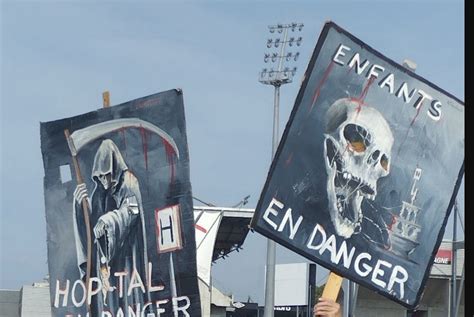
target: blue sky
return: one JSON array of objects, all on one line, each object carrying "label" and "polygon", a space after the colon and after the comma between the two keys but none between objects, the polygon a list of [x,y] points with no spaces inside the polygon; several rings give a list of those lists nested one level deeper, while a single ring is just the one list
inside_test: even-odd
[{"label": "blue sky", "polygon": [[[273,88],[258,83],[258,71],[264,67],[263,59],[269,24],[296,22],[304,23],[303,44],[294,83],[283,86],[281,94],[280,131],[284,128],[298,91],[300,81],[325,21],[332,20],[391,59],[398,61],[409,58],[418,64],[417,73],[464,101],[464,1],[362,1],[155,1],[151,2],[111,1],[97,3],[89,1],[22,1],[1,3],[1,147],[0,288],[17,288],[42,279],[47,273],[46,230],[42,179],[44,175],[40,150],[39,123],[84,113],[102,107],[102,91],[110,90],[112,105],[173,88],[182,88],[184,93],[193,195],[220,206],[232,206],[247,195],[251,195],[247,208],[255,207],[267,174],[271,157]],[[237,300],[254,299],[263,302],[264,272],[266,240],[256,233],[251,233],[244,244],[244,250],[216,263],[213,267],[213,281],[225,291],[232,292]],[[278,246],[277,263],[301,262],[306,260]],[[464,191],[462,187],[460,195],[460,210],[464,213]],[[245,279],[234,277],[243,272],[247,274]]]}]

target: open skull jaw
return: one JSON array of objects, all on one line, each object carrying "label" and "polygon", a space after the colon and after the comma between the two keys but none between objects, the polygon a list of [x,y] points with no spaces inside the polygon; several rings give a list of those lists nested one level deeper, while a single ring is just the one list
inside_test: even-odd
[{"label": "open skull jaw", "polygon": [[365,198],[370,200],[374,200],[376,195],[376,188],[375,183],[369,181],[360,173],[346,165],[347,158],[344,157],[348,150],[346,149],[341,149],[339,144],[332,136],[326,135],[326,139],[324,145],[326,169],[328,174],[327,185],[330,215],[337,234],[345,238],[349,238],[354,234],[360,232],[363,215],[361,208],[362,200]]}]

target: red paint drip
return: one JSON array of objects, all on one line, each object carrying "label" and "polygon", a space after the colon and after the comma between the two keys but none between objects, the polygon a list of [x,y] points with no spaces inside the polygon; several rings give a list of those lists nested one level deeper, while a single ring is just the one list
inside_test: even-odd
[{"label": "red paint drip", "polygon": [[357,112],[358,113],[361,111],[362,105],[366,104],[364,102],[364,101],[367,95],[369,89],[371,85],[372,85],[376,78],[375,76],[371,76],[367,82],[359,98],[351,98],[352,101],[356,101],[358,103]]},{"label": "red paint drip", "polygon": [[423,106],[423,102],[422,101],[417,109],[417,111],[414,118],[412,120],[410,124],[410,128],[411,128],[419,115],[422,107]]},{"label": "red paint drip", "polygon": [[354,69],[355,63],[354,64],[354,65],[349,68],[346,75],[347,75]]},{"label": "red paint drip", "polygon": [[420,113],[421,109],[423,105],[423,103],[422,101],[417,109],[417,111],[409,126],[407,129],[407,131],[403,140],[401,144],[397,153],[398,154],[400,154],[402,147],[408,137],[408,134],[410,130],[415,122]]},{"label": "red paint drip", "polygon": [[318,98],[320,94],[320,91],[322,87],[330,73],[334,65],[334,61],[332,59],[331,62],[326,69],[321,80],[318,84],[316,88],[315,92],[313,96],[311,107],[309,111],[310,112],[311,112],[314,106],[314,105]]},{"label": "red paint drip", "polygon": [[143,149],[145,164],[146,170],[148,170],[148,146],[147,135],[147,131],[142,127],[139,128],[142,140]]},{"label": "red paint drip", "polygon": [[387,226],[388,230],[392,231],[392,228],[393,226],[396,222],[397,217],[394,215],[392,215],[391,219],[391,223]]},{"label": "red paint drip", "polygon": [[196,226],[194,227],[204,233],[207,233],[207,230],[203,227],[197,224],[193,225]]},{"label": "red paint drip", "polygon": [[125,151],[127,147],[125,133],[125,128],[121,128],[120,130],[122,137],[123,144],[124,146]]},{"label": "red paint drip", "polygon": [[175,151],[171,144],[166,140],[163,138],[162,137],[162,141],[164,145],[166,153],[168,164],[169,165],[171,170],[170,179],[170,184],[174,182],[175,176],[175,160],[174,162]]}]

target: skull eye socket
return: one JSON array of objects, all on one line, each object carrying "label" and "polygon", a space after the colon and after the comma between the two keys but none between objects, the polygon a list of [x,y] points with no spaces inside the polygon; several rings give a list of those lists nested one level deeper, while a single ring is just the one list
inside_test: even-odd
[{"label": "skull eye socket", "polygon": [[366,148],[371,144],[371,136],[369,132],[361,126],[353,124],[349,124],[344,127],[343,135],[348,142],[351,148],[356,152],[361,153],[365,152]]},{"label": "skull eye socket", "polygon": [[380,162],[381,165],[384,170],[388,171],[388,167],[389,163],[388,157],[384,154],[381,159]]}]

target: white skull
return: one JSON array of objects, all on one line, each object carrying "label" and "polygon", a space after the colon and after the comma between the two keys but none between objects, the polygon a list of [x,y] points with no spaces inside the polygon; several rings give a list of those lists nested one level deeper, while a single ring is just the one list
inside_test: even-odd
[{"label": "white skull", "polygon": [[377,179],[389,175],[390,169],[390,156],[393,143],[393,136],[388,124],[382,115],[375,109],[353,99],[345,98],[336,101],[328,110],[326,114],[326,130],[324,146],[326,168],[328,176],[327,189],[331,219],[338,235],[348,238],[357,230],[359,231],[363,216],[361,205],[363,198],[374,200],[377,194]]}]

